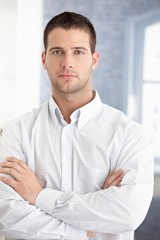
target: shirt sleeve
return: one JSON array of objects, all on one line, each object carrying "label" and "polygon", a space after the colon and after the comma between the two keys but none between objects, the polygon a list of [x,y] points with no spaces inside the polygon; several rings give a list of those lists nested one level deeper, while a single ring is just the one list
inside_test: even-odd
[{"label": "shirt sleeve", "polygon": [[[9,186],[0,181],[0,235],[10,238],[23,239],[60,239],[64,239],[68,240],[75,239],[88,239],[87,236],[86,231],[80,230],[80,228],[76,228],[69,225],[58,219],[53,216],[49,215],[42,210],[35,206],[31,205],[26,201]],[[14,124],[5,130],[0,137],[0,161],[4,161],[5,156],[14,156],[20,159],[25,159],[25,154],[23,150],[20,137],[18,128],[16,128]]]},{"label": "shirt sleeve", "polygon": [[57,191],[50,189],[45,189],[41,191],[36,200],[36,206],[53,216],[75,227],[96,232],[117,234],[129,231],[133,231],[141,224],[145,217],[149,208],[153,194],[154,164],[152,146],[152,141],[146,135],[142,133],[141,128],[137,127],[133,132],[128,131],[123,140],[123,143],[119,143],[121,146],[117,159],[117,169],[124,168],[125,174],[120,188],[114,186],[104,190],[100,190],[96,192],[83,195],[80,195],[73,192],[65,192],[67,193],[60,192],[57,195]]}]

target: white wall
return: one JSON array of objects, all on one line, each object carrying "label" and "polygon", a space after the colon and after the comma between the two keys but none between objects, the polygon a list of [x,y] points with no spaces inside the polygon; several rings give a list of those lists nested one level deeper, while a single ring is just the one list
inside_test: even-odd
[{"label": "white wall", "polygon": [[[40,93],[40,79],[41,65],[40,61],[41,49],[41,42],[42,36],[41,35],[42,10],[43,0],[0,0],[0,128],[7,122],[19,115],[39,105]],[[2,236],[0,240],[4,239]]]},{"label": "white wall", "polygon": [[39,106],[40,98],[40,84],[41,62],[42,21],[42,6],[43,0],[13,0],[15,1],[7,0],[0,0],[0,63],[0,126],[3,126],[7,122],[14,118],[35,107]]},{"label": "white wall", "polygon": [[14,116],[15,106],[15,93],[16,71],[16,60],[15,62],[16,56],[16,32],[17,10],[17,2],[16,0],[12,1],[8,0],[0,0],[0,55],[0,125],[4,123],[10,119]]}]

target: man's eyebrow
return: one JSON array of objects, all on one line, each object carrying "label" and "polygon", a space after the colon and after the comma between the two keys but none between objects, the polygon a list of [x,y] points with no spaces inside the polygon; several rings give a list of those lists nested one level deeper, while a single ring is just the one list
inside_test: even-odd
[{"label": "man's eyebrow", "polygon": [[84,47],[78,46],[79,47],[74,47],[71,49],[79,50],[83,50],[88,51],[88,49]]},{"label": "man's eyebrow", "polygon": [[63,50],[63,48],[59,47],[52,47],[48,50],[50,51],[57,50]]}]

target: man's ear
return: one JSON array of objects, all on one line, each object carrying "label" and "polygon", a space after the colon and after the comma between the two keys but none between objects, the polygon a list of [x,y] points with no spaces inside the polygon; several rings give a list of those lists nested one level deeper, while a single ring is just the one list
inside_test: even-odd
[{"label": "man's ear", "polygon": [[97,51],[93,53],[92,58],[92,69],[94,70],[96,67],[98,63],[100,58],[100,55]]},{"label": "man's ear", "polygon": [[46,63],[46,55],[45,51],[43,51],[41,56],[42,64],[45,70],[46,68],[47,70]]}]

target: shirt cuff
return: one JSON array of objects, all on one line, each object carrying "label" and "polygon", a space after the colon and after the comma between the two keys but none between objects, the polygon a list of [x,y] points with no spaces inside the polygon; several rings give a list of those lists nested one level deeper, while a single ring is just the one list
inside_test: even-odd
[{"label": "shirt cuff", "polygon": [[[39,193],[36,199],[35,206],[39,208],[46,213],[53,215],[53,211],[57,200],[60,196],[62,193],[59,191],[47,188],[45,188]],[[87,232],[83,230],[78,229],[66,224],[65,239],[72,240],[72,239],[75,240],[75,239],[80,240],[85,240],[89,239],[87,236]]]},{"label": "shirt cuff", "polygon": [[70,240],[71,239],[76,240],[74,239],[79,240],[83,240],[81,239],[86,240],[90,238],[88,236],[87,238],[87,233],[86,231],[75,228],[69,225],[67,225],[66,228],[66,234],[65,239],[68,240],[66,239]]},{"label": "shirt cuff", "polygon": [[38,195],[35,202],[35,206],[39,208],[44,211],[44,212],[49,214],[52,215],[53,215],[53,210],[55,206],[55,204],[57,200],[61,194],[61,192],[59,191],[47,188],[46,188],[42,190]]}]

